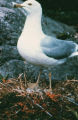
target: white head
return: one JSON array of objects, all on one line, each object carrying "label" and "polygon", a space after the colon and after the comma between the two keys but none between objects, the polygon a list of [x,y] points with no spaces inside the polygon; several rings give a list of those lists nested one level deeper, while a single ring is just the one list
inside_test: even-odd
[{"label": "white head", "polygon": [[23,3],[21,4],[14,4],[14,7],[24,8],[26,11],[27,15],[34,15],[32,14],[36,15],[34,14],[38,15],[42,15],[42,8],[40,4],[40,3],[35,0],[28,0]]}]

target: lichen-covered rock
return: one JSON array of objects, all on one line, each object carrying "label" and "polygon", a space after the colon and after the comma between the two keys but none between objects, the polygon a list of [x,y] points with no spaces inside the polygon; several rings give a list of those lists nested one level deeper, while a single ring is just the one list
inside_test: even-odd
[{"label": "lichen-covered rock", "polygon": [[42,21],[43,29],[43,30],[46,34],[51,35],[56,37],[59,33],[67,33],[71,34],[75,33],[75,29],[72,28],[74,27],[70,27],[67,25],[54,20],[49,18],[50,17],[43,17]]},{"label": "lichen-covered rock", "polygon": [[[21,73],[25,71],[27,74],[27,78],[30,79],[37,79],[38,72],[37,67],[34,66],[29,64],[24,64],[24,62],[20,55],[19,54],[16,47],[17,43],[17,41],[22,31],[26,17],[22,11],[18,9],[14,8],[12,8],[11,3],[13,1],[22,3],[21,2],[23,1],[19,0],[9,0],[5,1],[1,0],[0,3],[0,74],[4,76],[4,77],[8,75],[8,77],[16,77]],[[78,64],[76,64],[78,60],[77,59],[74,59],[70,60],[64,65],[59,66],[52,69],[52,78],[55,80],[61,80],[66,79],[67,76],[73,76],[77,78],[78,78],[78,73],[77,75],[78,68]],[[42,22],[43,30],[46,34],[51,35],[56,37],[59,33],[68,32],[70,33],[68,34],[74,34],[75,32],[75,30],[73,28],[61,23],[54,21],[47,17],[43,17]],[[43,74],[41,77],[44,78],[48,79],[47,75],[48,71],[44,69]],[[45,73],[45,77],[44,75]]]}]

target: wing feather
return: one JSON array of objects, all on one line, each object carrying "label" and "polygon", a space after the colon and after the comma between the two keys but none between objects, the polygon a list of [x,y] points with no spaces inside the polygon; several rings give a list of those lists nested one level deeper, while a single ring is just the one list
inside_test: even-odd
[{"label": "wing feather", "polygon": [[44,37],[46,38],[42,39],[41,44],[42,51],[49,57],[51,57],[57,59],[61,59],[66,58],[72,54],[75,50],[76,49],[76,45],[73,41],[69,41],[61,40],[51,37]]}]

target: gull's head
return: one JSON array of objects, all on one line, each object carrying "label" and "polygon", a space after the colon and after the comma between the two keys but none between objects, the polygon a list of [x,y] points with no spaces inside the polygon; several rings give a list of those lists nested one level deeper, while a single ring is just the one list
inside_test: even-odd
[{"label": "gull's head", "polygon": [[40,4],[40,3],[35,0],[28,0],[24,2],[25,3],[19,4],[15,3],[13,6],[17,8],[24,8],[28,16],[29,15],[36,15],[34,14],[38,15],[42,15],[42,8]]}]

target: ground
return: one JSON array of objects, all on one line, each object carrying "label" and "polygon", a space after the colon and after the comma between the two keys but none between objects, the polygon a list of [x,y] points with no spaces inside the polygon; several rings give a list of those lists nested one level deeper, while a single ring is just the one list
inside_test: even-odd
[{"label": "ground", "polygon": [[40,81],[39,88],[35,90],[32,90],[27,87],[27,83],[28,85],[26,78],[26,74],[22,79],[21,74],[18,78],[6,80],[6,78],[2,78],[1,82],[0,83],[0,120],[78,120],[78,80],[74,80],[58,81],[53,82],[52,86],[53,90],[53,93],[47,92],[48,86],[48,82],[44,79]]}]

